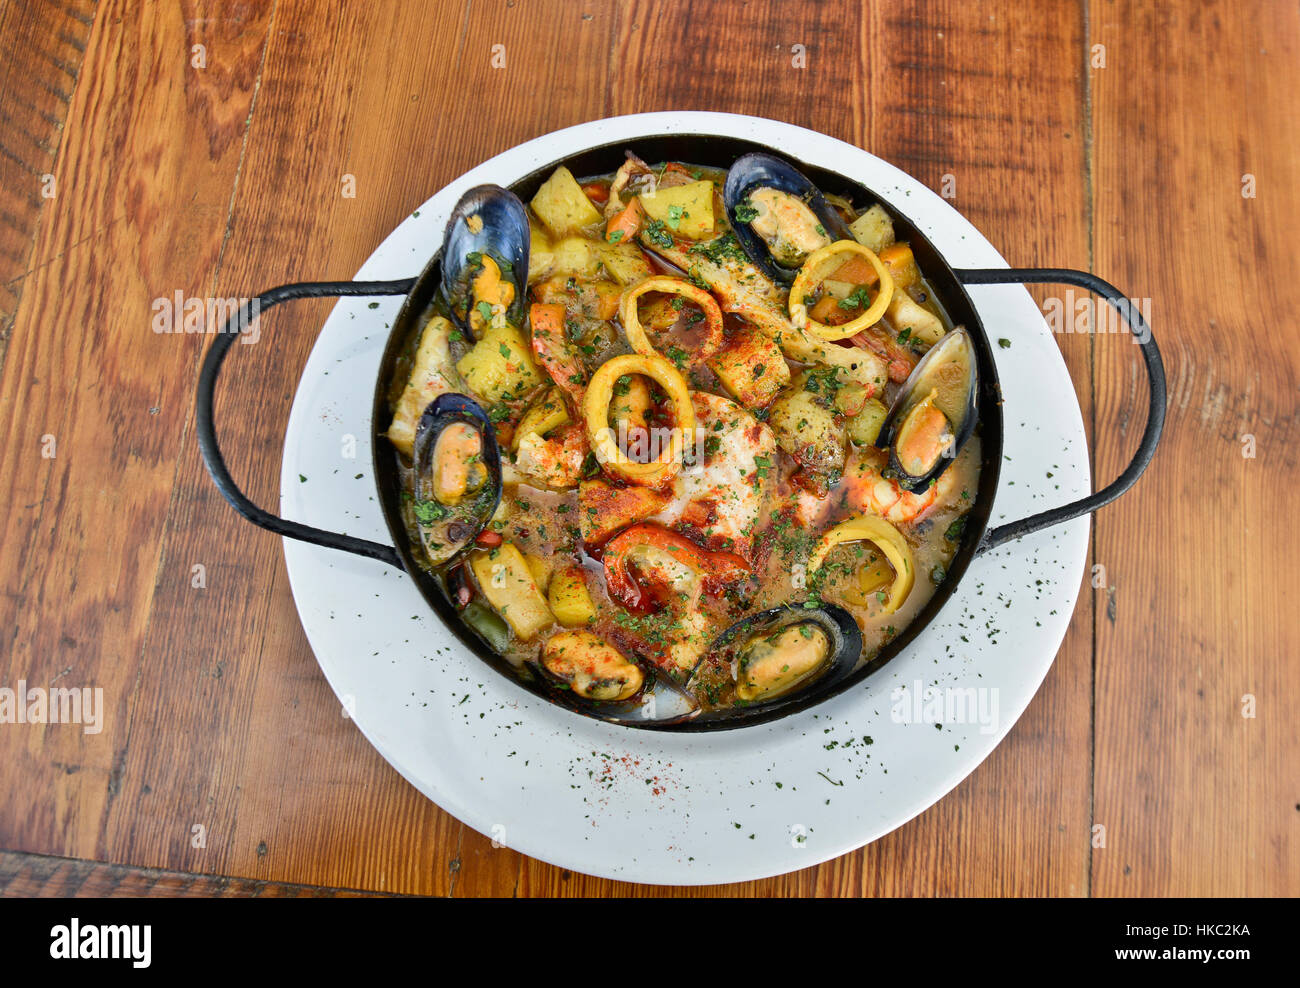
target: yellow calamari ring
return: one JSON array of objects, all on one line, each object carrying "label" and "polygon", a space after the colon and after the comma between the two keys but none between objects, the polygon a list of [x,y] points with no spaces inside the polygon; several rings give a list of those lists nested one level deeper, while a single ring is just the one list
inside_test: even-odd
[{"label": "yellow calamari ring", "polygon": [[865,515],[848,519],[824,533],[810,557],[808,567],[810,573],[816,572],[824,565],[827,555],[837,545],[848,542],[869,541],[875,544],[884,554],[893,568],[895,575],[884,610],[884,614],[892,614],[903,604],[914,584],[914,562],[911,548],[904,536],[889,521],[877,516]]},{"label": "yellow calamari ring", "polygon": [[658,356],[641,323],[638,311],[638,300],[649,292],[659,292],[680,297],[698,306],[707,320],[707,337],[691,356],[693,363],[702,363],[712,356],[724,343],[722,314],[719,305],[710,293],[687,281],[667,276],[654,276],[624,290],[620,303],[620,319],[629,342],[637,353],[648,356]]},{"label": "yellow calamari ring", "polygon": [[[840,240],[814,251],[807,259],[791,286],[788,306],[791,322],[798,328],[805,328],[815,336],[828,341],[847,339],[879,321],[889,306],[894,290],[894,281],[889,270],[872,250],[854,241]],[[838,326],[827,325],[811,318],[803,300],[835,270],[847,254],[855,254],[866,258],[875,270],[880,280],[880,286],[872,305],[863,313],[849,322]]]},{"label": "yellow calamari ring", "polygon": [[[657,355],[631,354],[614,357],[600,366],[591,379],[583,406],[588,442],[598,461],[606,471],[635,484],[654,487],[674,477],[680,468],[684,435],[695,435],[695,415],[686,380],[670,361]],[[652,378],[665,390],[673,403],[676,425],[671,431],[668,448],[661,451],[656,459],[644,463],[633,461],[619,447],[607,420],[614,387],[621,376],[639,374]]]}]

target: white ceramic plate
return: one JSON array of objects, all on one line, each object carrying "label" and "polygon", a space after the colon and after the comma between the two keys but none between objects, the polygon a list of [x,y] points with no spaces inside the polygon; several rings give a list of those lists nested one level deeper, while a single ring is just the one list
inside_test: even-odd
[{"label": "white ceramic plate", "polygon": [[[367,738],[404,777],[445,810],[499,843],[553,864],[598,876],[648,883],[693,884],[750,880],[803,868],[853,850],[895,829],[937,801],[977,767],[1023,713],[1058,651],[1072,613],[1086,557],[1089,522],[1085,517],[975,559],[947,606],[911,647],[861,686],[806,712],[768,724],[720,733],[681,735],[629,730],[585,719],[534,697],[488,668],[462,647],[426,606],[409,577],[388,565],[286,539],[286,563],[301,620],[324,674]],[[1006,262],[981,234],[937,195],[901,171],[854,146],[789,124],[730,114],[673,111],[590,122],[538,138],[485,162],[438,193],[393,232],[355,275],[360,280],[416,276],[439,244],[448,213],[465,189],[486,182],[508,184],[541,165],[591,145],[665,133],[714,133],[755,140],[861,181],[894,203],[923,230],[954,267],[1006,267]],[[371,474],[371,388],[400,298],[341,300],[323,327],[298,387],[283,447],[281,510],[286,518],[377,541],[389,541]],[[971,288],[989,337],[1012,342],[993,350],[1005,400],[1005,458],[991,524],[1016,519],[1088,493],[1090,481],[1082,419],[1063,360],[1037,308],[1023,287]],[[343,456],[355,436],[355,459]]]}]

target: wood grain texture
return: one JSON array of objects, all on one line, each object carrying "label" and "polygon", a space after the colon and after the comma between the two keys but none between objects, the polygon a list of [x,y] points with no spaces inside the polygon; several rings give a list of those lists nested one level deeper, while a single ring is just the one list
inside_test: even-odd
[{"label": "wood grain texture", "polygon": [[327,888],[139,868],[0,851],[0,898],[30,898],[40,896],[67,898],[98,898],[158,896],[216,898],[297,898],[372,897],[380,894],[360,890]]},{"label": "wood grain texture", "polygon": [[55,169],[64,122],[77,82],[94,12],[94,3],[79,1],[62,6],[41,3],[13,2],[0,7],[0,189],[5,190],[0,205],[0,362],[3,356],[30,263],[42,207],[57,198],[59,182]]},{"label": "wood grain texture", "polygon": [[[435,4],[265,2],[140,6],[103,0],[97,7],[10,4],[0,9],[0,105],[18,124],[0,119],[0,336],[12,324],[0,374],[0,498],[4,498],[0,681],[103,686],[108,709],[103,733],[0,726],[0,894],[333,894],[348,890],[445,895],[1297,894],[1295,765],[1300,743],[1285,708],[1299,635],[1271,573],[1297,549],[1294,532],[1265,526],[1293,483],[1297,347],[1281,323],[1300,283],[1286,236],[1300,186],[1287,135],[1295,127],[1300,29],[1293,6],[1243,19],[1222,3],[1176,5],[1049,2],[1027,17],[1010,3],[834,3],[726,2],[501,0]],[[442,185],[486,157],[543,132],[612,113],[714,108],[794,121],[867,148],[937,188],[951,175],[957,206],[1016,264],[1091,267],[1129,292],[1148,295],[1171,372],[1171,429],[1152,473],[1136,492],[1100,514],[1094,538],[1113,590],[1085,587],[1055,668],[1013,733],[969,779],[923,816],[866,849],[780,879],[695,890],[638,887],[565,872],[492,845],[417,794],[363,740],[324,681],[298,624],[277,539],[238,521],[211,486],[194,447],[191,403],[204,338],[153,334],[151,301],[174,294],[235,298],[286,280],[350,276],[390,229]],[[298,372],[328,307],[313,301],[264,316],[260,344],[235,350],[218,399],[230,469],[257,502],[275,505],[281,441]],[[1119,340],[1061,336],[1103,480],[1120,469],[1145,405],[1133,350]],[[42,201],[32,170],[58,175],[58,197]],[[1258,175],[1258,199],[1240,199],[1241,173]],[[1257,435],[1258,458],[1242,460],[1238,435]],[[1260,716],[1242,720],[1239,697],[1255,693]],[[1089,67],[1094,42],[1108,44],[1107,69]],[[1093,822],[1107,825],[1107,848],[1091,849]]]},{"label": "wood grain texture", "polygon": [[[1253,17],[1215,5],[1156,7],[1109,2],[1096,5],[1091,41],[1106,45],[1107,67],[1094,73],[1097,270],[1136,296],[1147,296],[1170,376],[1169,423],[1152,470],[1119,510],[1103,511],[1097,524],[1097,559],[1107,567],[1111,598],[1097,622],[1096,820],[1108,830],[1107,847],[1093,851],[1094,889],[1104,895],[1300,895],[1300,723],[1294,718],[1300,627],[1287,574],[1300,548],[1300,534],[1289,518],[1300,476],[1297,387],[1300,351],[1291,316],[1300,304],[1300,275],[1292,219],[1300,208],[1300,161],[1287,138],[1300,120],[1300,11],[1292,4],[1258,4]],[[1100,470],[1113,474],[1135,442],[1146,402],[1136,355],[1127,337],[1097,338],[1098,424]],[[1224,104],[1236,107],[1223,127],[1202,126]],[[1255,717],[1243,716],[1246,696],[1254,697]]]}]

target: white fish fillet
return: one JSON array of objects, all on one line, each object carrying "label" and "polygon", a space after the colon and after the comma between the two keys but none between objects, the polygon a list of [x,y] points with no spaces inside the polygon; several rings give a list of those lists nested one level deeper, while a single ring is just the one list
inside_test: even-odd
[{"label": "white fish fillet", "polygon": [[[698,527],[709,549],[728,549],[749,559],[755,527],[769,499],[776,476],[776,440],[770,428],[732,400],[708,393],[692,392],[692,399],[697,421],[698,449],[707,449],[702,462],[685,466],[674,481],[673,500],[653,520],[670,527],[684,518]],[[716,445],[708,437],[717,437]]]}]

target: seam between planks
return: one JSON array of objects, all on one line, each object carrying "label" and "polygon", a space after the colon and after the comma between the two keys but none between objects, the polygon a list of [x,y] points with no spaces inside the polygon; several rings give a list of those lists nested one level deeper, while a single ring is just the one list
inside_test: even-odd
[{"label": "seam between planks", "polygon": [[[1084,155],[1083,166],[1088,271],[1095,268],[1095,205],[1093,155],[1093,103],[1090,36],[1091,24],[1090,0],[1081,0],[1082,31]],[[1096,588],[1092,587],[1090,565],[1084,578],[1091,608],[1090,629],[1089,736],[1089,783],[1087,849],[1087,867],[1085,871],[1085,897],[1093,898],[1093,872],[1095,857],[1092,846],[1092,835],[1096,820],[1097,704],[1097,671],[1098,613]],[[1096,484],[1097,411],[1095,337],[1090,335],[1088,339],[1088,390],[1090,401],[1089,415],[1093,440],[1088,453],[1094,489]],[[1097,560],[1097,535],[1100,515],[1094,514],[1090,530],[1089,559],[1094,566]]]},{"label": "seam between planks", "polygon": [[251,131],[251,126],[258,100],[264,69],[278,11],[279,0],[275,1],[268,23],[268,28],[250,102],[250,108],[245,123],[245,128],[229,201],[222,241],[214,267],[211,285],[214,292],[221,272],[225,251],[233,231],[233,216]]},{"label": "seam between planks", "polygon": [[[38,862],[58,866],[63,865],[97,867],[122,870],[144,879],[161,879],[204,880],[222,883],[248,883],[255,886],[333,893],[354,893],[360,895],[400,897],[415,897],[402,893],[380,892],[370,889],[347,886],[334,886],[202,872],[188,872],[172,869],[158,868],[113,862],[13,850],[0,849],[0,857],[6,856],[22,861]],[[0,898],[8,886],[0,883]],[[245,898],[257,896],[243,894]],[[84,886],[84,880],[78,887]]]},{"label": "seam between planks", "polygon": [[[155,566],[154,588],[142,632],[140,652],[137,658],[137,672],[128,701],[127,725],[120,765],[115,758],[114,774],[120,786],[121,773],[125,770],[126,754],[130,748],[134,725],[135,705],[146,659],[145,650],[148,646],[156,612],[156,593],[165,565],[177,500],[177,480],[184,461],[184,450],[189,438],[193,411],[192,402],[187,408],[182,424],[178,452],[174,466],[171,493],[159,538]],[[211,290],[215,292],[225,248],[231,235],[235,202],[268,50],[272,39],[278,6],[278,0],[269,20],[250,105],[228,206],[225,230],[211,280]],[[101,815],[98,845],[102,854],[107,852],[108,825],[117,792],[111,786]]]},{"label": "seam between planks", "polygon": [[[72,92],[66,95],[53,89],[38,73],[32,76],[31,82],[54,94],[60,105],[53,113],[46,112],[26,98],[26,92],[18,86],[12,87],[19,91],[5,96],[9,103],[25,109],[34,109],[42,120],[51,127],[51,132],[45,139],[36,142],[38,149],[49,155],[51,174],[58,175],[65,143],[64,123],[76,94],[87,45],[76,43],[66,30],[60,30],[58,40],[73,47],[78,53],[74,70],[69,73],[72,78]],[[4,371],[10,333],[20,310],[23,292],[22,280],[28,271],[5,283],[4,287],[14,295],[12,314],[8,330],[4,329],[0,317],[0,373]],[[34,201],[35,211],[31,218],[30,234],[25,240],[23,267],[27,266],[34,253],[41,229],[41,220],[47,200],[42,197]],[[43,175],[23,157],[9,149],[6,145],[0,143],[0,151],[31,175],[39,177]],[[95,13],[84,18],[65,8],[64,12],[85,26],[87,35],[92,34],[98,11],[98,0],[95,0]],[[62,110],[62,118],[54,115]],[[51,148],[49,144],[52,138],[55,145]],[[6,89],[11,80],[6,78]]]}]

